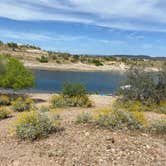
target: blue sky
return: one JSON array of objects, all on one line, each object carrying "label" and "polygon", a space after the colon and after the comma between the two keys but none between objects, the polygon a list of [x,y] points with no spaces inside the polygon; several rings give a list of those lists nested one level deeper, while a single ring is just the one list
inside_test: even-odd
[{"label": "blue sky", "polygon": [[19,43],[30,44],[36,45],[48,50],[61,51],[65,52],[89,54],[103,54],[107,55],[118,54],[127,54],[159,56],[166,56],[166,1],[164,0],[87,0],[0,0],[0,40],[7,42],[11,41]]}]

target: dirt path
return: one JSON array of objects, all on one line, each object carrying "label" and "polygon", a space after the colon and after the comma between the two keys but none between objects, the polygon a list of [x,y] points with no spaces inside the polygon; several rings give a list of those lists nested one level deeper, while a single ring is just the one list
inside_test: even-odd
[{"label": "dirt path", "polygon": [[[76,125],[75,120],[76,116],[81,112],[86,111],[92,111],[97,108],[110,106],[112,101],[115,100],[110,96],[91,96],[91,98],[95,103],[96,107],[87,109],[83,108],[67,108],[60,112],[60,115],[62,119],[62,126],[64,126],[65,130],[59,133],[55,133],[49,136],[48,138],[33,142],[25,141],[19,141],[18,139],[10,137],[8,131],[8,127],[13,120],[15,119],[15,115],[11,118],[0,121],[0,166],[69,166],[113,166],[111,165],[126,166],[130,165],[139,166],[145,165],[148,166],[165,166],[166,160],[166,136],[153,136],[148,134],[136,132],[129,132],[115,131],[105,130],[97,127],[93,127],[89,125]],[[49,95],[44,94],[40,95],[37,94],[32,96],[38,101],[38,106],[44,105],[48,105]]]}]

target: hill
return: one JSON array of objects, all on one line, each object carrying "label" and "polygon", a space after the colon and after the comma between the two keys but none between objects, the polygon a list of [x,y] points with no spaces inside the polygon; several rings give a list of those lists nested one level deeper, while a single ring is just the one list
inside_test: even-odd
[{"label": "hill", "polygon": [[106,71],[115,70],[124,71],[130,67],[132,65],[143,65],[148,68],[155,70],[161,67],[162,64],[165,63],[166,57],[152,57],[144,55],[112,55],[108,56],[102,55],[93,55],[73,54],[61,52],[57,52],[42,50],[41,48],[31,45],[25,45],[14,43],[6,43],[0,42],[0,54],[13,56],[21,60],[25,65],[26,66],[30,68],[50,69],[79,70],[95,71],[97,70],[102,71]]}]

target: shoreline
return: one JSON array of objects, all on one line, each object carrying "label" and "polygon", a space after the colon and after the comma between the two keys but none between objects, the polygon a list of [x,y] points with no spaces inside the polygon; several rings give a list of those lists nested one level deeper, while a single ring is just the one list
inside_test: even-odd
[{"label": "shoreline", "polygon": [[127,72],[128,67],[124,66],[125,65],[118,66],[108,65],[100,66],[96,66],[85,64],[80,63],[74,64],[63,64],[47,63],[41,63],[27,62],[23,62],[25,67],[30,68],[28,69],[41,70],[58,71],[65,71],[82,72],[116,72],[123,73]]},{"label": "shoreline", "polygon": [[[115,72],[122,73],[122,74],[127,72],[129,68],[129,66],[123,65],[125,64],[115,65],[109,65],[97,66],[86,64],[81,63],[65,64],[46,63],[37,63],[25,61],[23,61],[24,66],[30,69],[39,70],[57,71],[64,71],[81,72]],[[150,67],[148,67],[144,69],[146,70],[144,71],[149,72],[157,72],[161,69]]]}]

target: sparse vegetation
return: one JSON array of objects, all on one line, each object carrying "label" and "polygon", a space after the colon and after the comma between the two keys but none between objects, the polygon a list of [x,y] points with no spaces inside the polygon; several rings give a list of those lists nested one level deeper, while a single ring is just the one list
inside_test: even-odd
[{"label": "sparse vegetation", "polygon": [[121,110],[101,109],[103,110],[98,110],[98,111],[95,116],[96,117],[95,120],[96,122],[99,126],[114,129],[126,129],[124,128],[135,130],[139,129],[143,129],[146,125],[146,120],[143,114],[144,113],[138,112],[130,112]]},{"label": "sparse vegetation", "polygon": [[15,124],[15,128],[16,136],[21,139],[28,139],[32,141],[36,139],[43,138],[47,137],[49,134],[55,131],[56,131],[57,127],[55,124],[58,124],[55,122],[59,120],[52,118],[54,117],[49,117],[48,115],[34,111],[30,111],[32,112],[26,112],[18,115]]},{"label": "sparse vegetation", "polygon": [[76,119],[76,123],[84,123],[82,124],[87,123],[93,122],[92,121],[93,117],[92,116],[90,113],[84,112],[80,114],[79,114]]},{"label": "sparse vegetation", "polygon": [[1,95],[0,98],[0,106],[5,106],[10,105],[11,101],[10,102],[10,97],[6,95]]},{"label": "sparse vegetation", "polygon": [[91,122],[92,123],[100,126],[101,127],[112,129],[119,129],[124,130],[128,129],[133,130],[142,130],[146,128],[147,124],[146,118],[145,118],[143,113],[135,111],[133,112],[126,111],[117,109],[117,110],[109,108],[105,108],[97,110],[93,113],[83,113],[78,115],[76,121],[78,123],[87,123]]},{"label": "sparse vegetation", "polygon": [[150,132],[160,134],[166,134],[166,119],[163,119],[155,121],[151,124],[150,128]]},{"label": "sparse vegetation", "polygon": [[18,98],[14,101],[12,102],[12,106],[13,110],[17,112],[30,111],[32,108],[33,110],[33,100],[32,100],[29,98],[23,99],[25,98],[20,97]]},{"label": "sparse vegetation", "polygon": [[2,64],[4,64],[3,68],[4,68],[2,72],[1,71],[0,80],[0,87],[10,89],[10,88],[15,90],[27,88],[32,87],[34,84],[34,78],[30,70],[26,69],[21,62],[20,62],[16,59],[12,57],[6,57],[4,56],[0,58],[0,60],[3,60]]},{"label": "sparse vegetation", "polygon": [[62,92],[63,96],[66,96],[70,98],[71,97],[82,96],[86,95],[87,92],[85,86],[84,86],[81,84],[75,83],[77,84],[73,83],[74,84],[69,83],[65,83],[63,86]]},{"label": "sparse vegetation", "polygon": [[62,94],[60,95],[54,95],[51,100],[51,104],[53,108],[60,107],[68,106],[73,107],[91,107],[92,105],[92,104],[88,97],[86,93],[87,93],[87,92],[84,86],[80,84],[74,84],[66,83],[66,85],[65,83],[63,87]]},{"label": "sparse vegetation", "polygon": [[39,58],[37,58],[38,61],[42,63],[48,63],[49,60],[47,56],[42,56]]},{"label": "sparse vegetation", "polygon": [[[145,104],[157,103],[158,104],[162,101],[166,100],[166,68],[164,65],[162,69],[162,70],[157,73],[152,73],[146,72],[144,68],[141,68],[137,66],[135,66],[131,68],[129,74],[128,72],[127,78],[123,85],[124,85],[124,87],[120,89],[119,92],[123,97],[123,100],[129,100],[140,101]],[[125,87],[126,86],[127,84],[127,87]]]},{"label": "sparse vegetation", "polygon": [[97,66],[103,66],[103,63],[101,61],[94,59],[93,58],[92,63],[93,63]]},{"label": "sparse vegetation", "polygon": [[8,118],[11,113],[8,109],[4,108],[0,108],[0,120],[3,119]]},{"label": "sparse vegetation", "polygon": [[75,96],[71,97],[60,95],[54,95],[51,100],[51,104],[53,108],[62,107],[68,106],[71,107],[91,107],[92,105],[92,103],[88,97],[89,96],[83,95],[85,96]]}]

